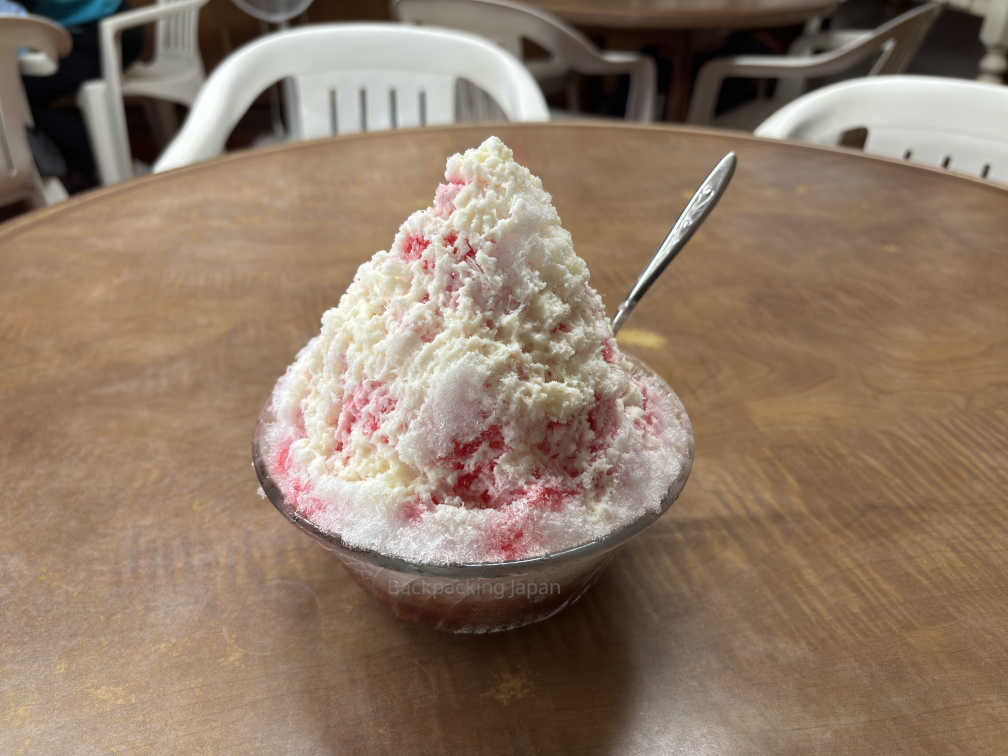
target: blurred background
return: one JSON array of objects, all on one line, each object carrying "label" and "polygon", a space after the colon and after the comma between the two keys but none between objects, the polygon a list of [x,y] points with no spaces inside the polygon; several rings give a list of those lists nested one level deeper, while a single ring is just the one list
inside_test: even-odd
[{"label": "blurred background", "polygon": [[[649,56],[657,66],[657,99],[654,105],[654,120],[677,123],[686,119],[686,100],[674,101],[674,92],[688,90],[704,62],[733,55],[784,55],[806,29],[804,25],[734,31],[707,30],[690,36],[688,56],[674,52],[678,37],[663,38],[654,31],[647,33],[576,26],[600,50],[631,50]],[[43,175],[56,176],[71,196],[102,184],[81,118],[81,96],[57,96],[39,104],[29,93],[36,122],[31,134],[31,147]],[[943,9],[906,72],[975,80],[985,49],[979,38],[983,19],[975,7],[1004,0],[957,0]],[[255,18],[256,4],[274,5],[281,0],[209,0],[199,11],[196,39],[207,74],[230,53],[279,25]],[[150,101],[124,94],[125,118],[133,176],[147,172],[173,134],[157,125],[185,120],[185,106],[161,103],[160,118],[152,118]],[[576,93],[578,116],[622,118],[628,102],[628,83],[625,76],[582,77],[572,72],[566,86],[544,92],[552,109],[568,106],[572,91]],[[346,21],[394,21],[388,0],[290,0],[290,26],[311,23]],[[227,149],[242,149],[283,139],[279,125],[281,95],[279,84],[261,95],[242,118],[229,139]],[[867,30],[921,5],[912,0],[846,0],[826,22],[826,28]],[[767,81],[733,78],[725,80],[718,94],[714,114],[718,117],[767,93]],[[122,33],[123,61],[149,60],[156,48],[152,24]],[[751,130],[759,123],[713,117],[702,124]],[[542,52],[526,41],[525,60],[534,60]],[[867,74],[870,63],[835,78],[845,78]],[[27,3],[29,10],[44,16],[45,0]],[[130,0],[116,11],[146,7],[144,3]],[[9,217],[25,208],[15,207],[4,210],[0,218]],[[35,84],[49,86],[53,80],[39,78]],[[83,79],[101,75],[98,69]],[[75,51],[81,41],[74,35]]]}]

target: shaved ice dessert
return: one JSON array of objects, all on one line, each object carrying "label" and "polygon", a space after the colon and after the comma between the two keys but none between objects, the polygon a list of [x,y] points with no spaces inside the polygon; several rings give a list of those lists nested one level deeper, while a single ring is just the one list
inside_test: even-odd
[{"label": "shaved ice dessert", "polygon": [[515,561],[550,554],[591,542],[657,511],[674,484],[684,482],[692,457],[692,434],[682,405],[664,382],[620,352],[599,296],[589,285],[589,275],[540,180],[513,159],[512,151],[494,136],[475,148],[450,157],[432,205],[407,217],[390,246],[362,264],[337,306],[323,314],[321,331],[301,351],[274,388],[259,440],[262,463],[290,509],[320,532],[337,536],[343,545],[420,564],[447,565]]}]

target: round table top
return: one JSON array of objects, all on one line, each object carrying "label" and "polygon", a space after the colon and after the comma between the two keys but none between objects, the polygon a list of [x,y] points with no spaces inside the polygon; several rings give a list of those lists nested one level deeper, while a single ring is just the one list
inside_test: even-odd
[{"label": "round table top", "polygon": [[533,5],[571,23],[611,29],[703,29],[708,28],[737,29],[780,26],[803,22],[814,16],[831,13],[843,0],[631,0],[627,2],[615,2],[611,0],[527,0]]},{"label": "round table top", "polygon": [[[1008,294],[1008,192],[991,185],[894,162],[726,133],[661,127],[574,124],[444,128],[338,138],[243,154],[102,190],[0,226],[0,331],[4,336],[2,438],[7,496],[0,539],[1,752],[450,753],[801,753],[996,752],[1008,738],[1008,513]],[[582,601],[544,623],[493,636],[450,636],[400,621],[361,590],[334,558],[257,496],[249,449],[256,417],[274,382],[344,290],[359,263],[386,246],[407,214],[430,203],[448,154],[479,142],[495,132],[542,178],[609,308],[614,308],[701,178],[729,148],[738,152],[739,168],[720,206],[635,311],[619,337],[625,348],[648,361],[678,390],[695,424],[697,461],[682,498],[655,525],[628,544]]]}]

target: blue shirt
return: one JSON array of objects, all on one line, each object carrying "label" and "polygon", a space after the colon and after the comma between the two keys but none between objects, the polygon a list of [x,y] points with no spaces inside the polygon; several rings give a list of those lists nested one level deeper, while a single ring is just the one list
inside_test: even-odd
[{"label": "blue shirt", "polygon": [[29,4],[33,13],[46,17],[66,27],[74,26],[99,20],[116,12],[121,4],[121,0],[36,0]]},{"label": "blue shirt", "polygon": [[26,9],[21,5],[15,2],[11,2],[10,0],[0,0],[0,15],[26,15],[27,13]]}]

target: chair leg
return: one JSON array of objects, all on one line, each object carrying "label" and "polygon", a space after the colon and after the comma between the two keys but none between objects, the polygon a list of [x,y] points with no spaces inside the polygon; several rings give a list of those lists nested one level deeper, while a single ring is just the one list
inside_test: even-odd
[{"label": "chair leg", "polygon": [[88,136],[92,149],[98,174],[102,185],[114,184],[132,177],[132,165],[127,146],[118,144],[119,140],[115,136],[116,130],[110,110],[107,85],[103,80],[91,80],[82,85],[77,96],[77,104],[83,115]]},{"label": "chair leg", "polygon": [[67,200],[69,196],[63,184],[57,178],[52,178],[44,179],[36,175],[34,181],[34,191],[28,201],[32,208],[38,208],[58,203]]}]

